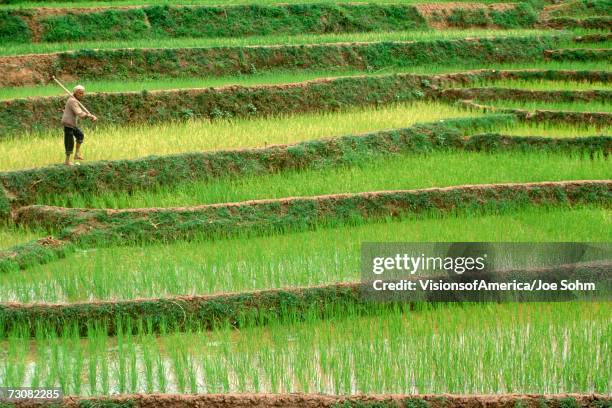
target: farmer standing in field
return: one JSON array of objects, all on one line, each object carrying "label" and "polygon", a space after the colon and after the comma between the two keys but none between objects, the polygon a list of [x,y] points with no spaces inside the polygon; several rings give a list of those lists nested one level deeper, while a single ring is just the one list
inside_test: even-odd
[{"label": "farmer standing in field", "polygon": [[78,118],[88,118],[95,122],[98,118],[85,111],[79,101],[82,99],[85,94],[85,88],[78,84],[74,89],[72,94],[68,99],[66,103],[62,118],[62,123],[64,127],[64,140],[66,156],[65,164],[70,166],[74,164],[70,160],[76,139],[76,148],[74,158],[76,160],[82,160],[83,158],[80,154],[80,148],[84,138],[84,134],[77,126]]}]

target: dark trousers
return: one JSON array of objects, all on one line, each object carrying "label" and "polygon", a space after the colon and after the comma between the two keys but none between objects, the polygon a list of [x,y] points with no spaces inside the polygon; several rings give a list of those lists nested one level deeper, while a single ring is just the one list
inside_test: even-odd
[{"label": "dark trousers", "polygon": [[73,151],[74,147],[75,139],[78,144],[83,143],[84,135],[82,131],[78,128],[74,128],[66,126],[64,128],[64,143],[65,147],[66,155],[71,155]]}]

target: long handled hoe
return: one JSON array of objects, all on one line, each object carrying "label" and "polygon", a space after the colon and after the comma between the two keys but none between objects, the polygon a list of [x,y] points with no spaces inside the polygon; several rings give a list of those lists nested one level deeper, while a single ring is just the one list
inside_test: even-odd
[{"label": "long handled hoe", "polygon": [[[52,78],[67,94],[72,96],[72,94],[58,79],[54,76],[52,76]],[[87,108],[77,99],[77,102],[82,109],[88,114],[91,115],[91,114]]]}]

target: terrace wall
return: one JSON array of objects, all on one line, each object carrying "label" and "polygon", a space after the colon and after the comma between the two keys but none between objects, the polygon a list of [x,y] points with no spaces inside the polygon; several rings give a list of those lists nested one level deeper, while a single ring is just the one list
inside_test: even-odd
[{"label": "terrace wall", "polygon": [[[266,325],[271,321],[300,318],[305,316],[323,318],[348,311],[366,314],[381,307],[397,307],[399,302],[407,303],[406,308],[413,310],[419,307],[415,302],[438,302],[442,299],[427,293],[390,296],[381,305],[372,294],[372,282],[359,281],[315,286],[297,287],[193,296],[179,296],[126,300],[102,300],[67,303],[0,303],[0,328],[5,334],[19,328],[28,330],[31,336],[35,336],[38,328],[61,333],[66,324],[76,328],[84,337],[93,324],[101,327],[109,335],[116,335],[119,330],[118,325],[131,328],[134,334],[143,329],[152,332],[187,330],[191,327],[211,329],[221,326],[241,327]],[[520,268],[492,272],[486,279],[490,281],[544,281],[569,279],[597,282],[603,285],[609,280],[608,276],[611,264],[604,262],[567,264],[542,268]],[[518,300],[515,296],[497,292],[488,297],[478,299],[481,302]],[[453,282],[453,278],[445,274],[429,276],[431,280]],[[574,294],[569,294],[558,297],[564,300],[586,300]],[[521,301],[542,299],[541,295],[522,295]],[[606,292],[603,288],[593,299],[605,298]],[[421,277],[405,278],[417,282]]]},{"label": "terrace wall", "polygon": [[574,16],[578,15],[583,17],[588,16],[604,16],[612,13],[612,5],[609,0],[579,0],[558,4],[549,15],[555,17]]},{"label": "terrace wall", "polygon": [[[5,194],[12,202],[14,215],[19,215],[24,223],[35,224],[61,236],[61,240],[50,237],[15,246],[0,252],[0,272],[14,271],[49,262],[62,257],[74,249],[61,230],[79,220],[64,212],[45,212],[44,216],[38,217],[39,209],[35,209],[33,215],[28,215],[30,210],[17,211],[21,205],[44,200],[45,195],[61,194],[76,192],[92,194],[116,191],[131,191],[190,181],[250,174],[261,174],[279,171],[353,163],[361,158],[379,154],[391,154],[403,152],[428,152],[434,150],[462,149],[468,151],[524,151],[531,150],[595,156],[602,153],[606,158],[612,150],[612,137],[605,136],[573,138],[559,138],[505,136],[494,134],[485,134],[463,137],[468,132],[514,121],[514,116],[498,115],[479,118],[456,119],[430,125],[418,125],[412,128],[304,142],[291,145],[270,146],[265,148],[195,153],[130,160],[95,162],[72,168],[56,166],[46,168],[0,173],[0,182],[17,192]],[[11,207],[7,206],[6,212],[0,215],[0,220],[11,218]]]},{"label": "terrace wall", "polygon": [[[194,323],[211,329],[219,324],[228,323],[239,328],[244,323],[251,323],[259,317],[262,323],[270,319],[280,319],[291,314],[298,316],[308,311],[323,313],[325,309],[336,305],[338,309],[361,303],[359,283],[350,283],[300,288],[280,289],[202,296],[191,296],[123,301],[79,302],[68,304],[0,304],[0,327],[6,332],[13,328],[24,325],[31,328],[33,334],[38,323],[51,330],[61,330],[62,325],[69,323],[77,326],[82,334],[86,334],[88,324],[104,325],[110,335],[115,335],[117,322],[127,322],[150,321],[152,330],[158,332],[160,323],[165,322],[172,329],[180,330]],[[136,324],[130,327],[137,328]]]},{"label": "terrace wall", "polygon": [[[261,148],[206,152],[194,152],[175,155],[155,156],[137,159],[93,162],[74,167],[54,166],[13,171],[0,173],[4,213],[0,213],[0,219],[10,216],[10,206],[17,207],[38,202],[47,195],[76,192],[94,194],[115,191],[132,191],[196,180],[208,180],[239,175],[272,173],[279,171],[339,164],[375,154],[412,151],[427,151],[437,148],[450,148],[472,143],[462,141],[462,136],[465,132],[486,129],[499,125],[510,123],[516,119],[510,115],[496,115],[483,118],[450,119],[440,123],[418,125],[410,128],[378,132],[360,135],[301,142],[296,144],[272,146]],[[485,146],[510,146],[524,142],[497,143],[494,136],[473,144]],[[608,148],[611,141],[602,139],[602,143],[591,141],[595,149]],[[527,144],[536,143],[539,138],[526,139]],[[567,138],[559,143],[566,143]]]},{"label": "terrace wall", "polygon": [[[464,99],[457,102],[468,109],[485,112],[491,112],[517,115],[521,120],[539,123],[543,121],[557,123],[566,123],[575,126],[591,125],[600,128],[612,126],[612,113],[604,112],[583,112],[569,111],[547,110],[537,110],[533,111],[522,109],[499,107],[480,104],[468,99]],[[606,156],[610,152],[605,152]]]},{"label": "terrace wall", "polygon": [[575,49],[562,49],[548,50],[544,51],[545,58],[550,60],[569,61],[600,61],[610,63],[612,63],[612,49],[599,49],[577,48]]},{"label": "terrace wall", "polygon": [[8,192],[4,188],[1,184],[0,187],[0,223],[10,217],[11,207],[11,203],[14,199],[14,197],[9,196]]},{"label": "terrace wall", "polygon": [[513,115],[492,115],[485,117],[451,119],[437,123],[419,125],[409,128],[377,132],[361,135],[325,139],[261,148],[208,152],[195,152],[176,155],[156,156],[137,159],[92,162],[76,167],[54,166],[5,172],[0,172],[0,185],[6,190],[5,201],[9,199],[15,207],[35,203],[49,195],[77,192],[91,194],[115,191],[132,191],[189,181],[206,180],[239,175],[258,174],[288,170],[339,164],[375,154],[385,154],[403,152],[424,152],[436,149],[496,150],[515,149],[521,150],[532,149],[555,151],[580,151],[592,154],[599,152],[607,154],[612,147],[612,139],[608,137],[563,138],[509,137],[494,134],[463,138],[464,134],[511,123],[515,120]]},{"label": "terrace wall", "polygon": [[[191,6],[154,6],[106,9],[43,9],[3,11],[0,15],[0,41],[17,42],[45,42],[190,37],[239,37],[259,35],[343,33],[377,31],[395,31],[428,28],[427,20],[415,6],[402,4],[303,4],[281,5]],[[437,17],[452,25],[461,27],[484,26],[495,26],[507,28],[532,27],[537,20],[537,15],[528,3],[522,3],[518,6],[503,7],[464,5],[454,5],[450,11]]]},{"label": "terrace wall", "polygon": [[472,63],[477,64],[542,60],[545,51],[549,48],[556,48],[563,37],[543,36],[538,38],[520,37],[467,39],[409,42],[388,42],[230,47],[187,48],[177,49],[129,49],[87,50],[49,54],[0,57],[0,86],[17,86],[50,83],[52,76],[68,81],[79,79],[160,78],[167,77],[239,75],[271,70],[307,70],[354,69],[368,71],[391,67],[406,67],[438,63],[447,65]]},{"label": "terrace wall", "polygon": [[[262,290],[194,296],[174,296],[144,299],[89,301],[69,303],[18,303],[0,304],[0,330],[6,333],[19,328],[28,330],[31,336],[35,336],[37,330],[43,329],[60,333],[66,325],[77,328],[81,335],[87,335],[87,330],[96,325],[102,326],[108,335],[117,335],[119,322],[124,327],[130,327],[135,335],[144,327],[150,332],[185,330],[194,327],[211,329],[216,327],[228,325],[239,328],[251,325],[264,326],[270,321],[281,321],[287,318],[293,319],[303,316],[323,318],[336,315],[345,311],[368,313],[368,309],[388,306],[397,307],[397,302],[406,302],[409,309],[417,309],[415,302],[437,301],[435,297],[424,294],[389,296],[387,305],[382,305],[371,297],[371,282],[349,282],[324,285]],[[565,279],[581,279],[605,283],[611,264],[603,262],[569,264],[537,269],[530,268],[499,271],[494,274],[505,281],[531,281],[539,279],[546,280],[553,276],[558,281]],[[453,281],[448,275],[429,276],[433,280]],[[493,296],[485,301],[508,301],[508,298]],[[419,277],[415,276],[407,280],[419,281]],[[565,300],[576,297],[571,293]],[[141,324],[148,321],[146,327]],[[167,326],[162,329],[162,322]]]},{"label": "terrace wall", "polygon": [[[357,77],[318,80],[293,84],[245,87],[241,86],[163,91],[89,94],[83,101],[91,112],[99,116],[98,126],[157,122],[195,118],[215,119],[220,118],[266,116],[275,114],[308,112],[324,110],[331,111],[350,106],[380,105],[423,98],[426,86],[418,76],[399,75],[395,76]],[[45,129],[61,128],[60,120],[65,96],[2,101],[0,105],[0,138],[24,132]]]},{"label": "terrace wall", "polygon": [[608,206],[612,205],[612,180],[579,181],[461,186],[399,191],[390,191],[251,201],[236,203],[215,204],[181,208],[149,208],[116,210],[106,209],[75,209],[45,206],[22,207],[17,212],[16,222],[25,225],[47,225],[66,226],[59,238],[84,246],[95,246],[113,243],[154,242],[164,242],[195,237],[224,237],[239,234],[263,234],[271,232],[305,230],[329,222],[345,224],[365,220],[431,211],[449,212],[468,209],[479,210],[505,208],[510,206],[541,205],[594,204]]},{"label": "terrace wall", "polygon": [[612,16],[599,16],[597,17],[578,18],[570,17],[555,17],[545,21],[541,25],[545,27],[559,29],[567,29],[578,28],[591,29],[608,30],[612,25]]},{"label": "terrace wall", "polygon": [[74,246],[68,242],[55,239],[50,236],[17,245],[7,249],[0,249],[0,273],[14,272],[32,267],[41,264],[45,264],[63,258],[74,251]]},{"label": "terrace wall", "polygon": [[[91,112],[99,115],[98,126],[132,123],[153,123],[163,121],[202,118],[212,119],[320,111],[331,111],[351,106],[383,105],[437,95],[434,87],[477,78],[473,75],[424,75],[399,74],[395,75],[360,76],[323,79],[291,84],[242,87],[234,86],[181,90],[89,94],[83,101]],[[65,96],[6,100],[0,102],[0,139],[25,132],[61,127],[60,119]],[[525,45],[542,46],[538,39],[526,40]]]}]

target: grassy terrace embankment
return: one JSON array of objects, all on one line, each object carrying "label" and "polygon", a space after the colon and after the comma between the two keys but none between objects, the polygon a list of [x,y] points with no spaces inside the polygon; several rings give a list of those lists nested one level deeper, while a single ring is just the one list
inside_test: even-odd
[{"label": "grassy terrace embankment", "polygon": [[[592,108],[596,108],[601,105],[594,103],[588,104],[588,108],[583,102],[564,103],[544,102],[539,102],[535,103],[526,101],[488,101],[479,103],[478,101],[461,99],[456,102],[459,105],[474,112],[512,114],[524,121],[533,122],[552,122],[563,123],[570,126],[593,126],[598,130],[609,127],[612,122],[612,113],[592,111]],[[559,110],[557,109],[569,108],[571,110]]]},{"label": "grassy terrace embankment", "polygon": [[310,229],[321,223],[349,223],[430,211],[450,212],[460,209],[497,209],[510,206],[533,205],[602,204],[609,205],[612,198],[612,180],[583,180],[571,181],[515,184],[470,185],[416,190],[403,190],[274,199],[174,208],[149,208],[114,210],[98,209],[76,209],[47,206],[30,206],[18,208],[16,222],[23,225],[55,229],[64,228],[58,238],[85,246],[97,246],[111,244],[128,244],[132,242],[166,242],[178,239],[189,239],[198,235],[208,236],[212,239],[246,233],[263,234],[279,231],[290,231]]},{"label": "grassy terrace embankment", "polygon": [[[464,138],[462,133],[480,126],[490,126],[496,122],[492,118],[450,120],[445,125],[425,126],[360,136],[326,140],[299,145],[273,147],[261,150],[194,154],[129,162],[105,162],[75,169],[58,168],[45,170],[7,173],[3,183],[21,186],[14,195],[22,206],[28,200],[49,203],[58,201],[72,205],[94,205],[98,203],[110,203],[110,207],[135,206],[145,202],[152,206],[172,205],[169,195],[178,199],[182,205],[243,200],[267,196],[314,195],[337,191],[357,191],[437,185],[450,185],[471,182],[484,182],[473,172],[479,170],[496,176],[485,181],[528,181],[599,177],[604,179],[610,176],[609,166],[600,154],[609,155],[610,137],[591,137],[559,139],[486,135]],[[3,253],[2,270],[26,268],[34,264],[49,262],[72,251],[72,247],[63,245],[65,241],[43,240],[13,248]],[[377,170],[383,154],[429,152],[433,150],[447,151],[431,155],[386,159],[385,171]],[[226,179],[232,175],[217,170],[231,168],[234,176],[284,172],[256,179],[258,194],[248,187],[255,179]],[[286,170],[312,168],[341,164],[361,166],[290,174]],[[35,211],[34,217],[53,231],[60,227],[60,220],[39,214]],[[438,158],[445,167],[452,163],[457,164],[454,172],[437,175],[436,170],[426,163],[437,163]],[[337,186],[333,181],[338,175],[341,179],[352,178],[353,184]],[[99,193],[102,188],[110,193],[100,198],[84,197],[88,194]],[[450,153],[448,150],[487,151],[492,155],[480,153]],[[501,158],[512,165],[506,171],[501,171],[498,162]],[[424,170],[422,181],[416,182],[414,168]],[[518,173],[517,169],[531,168],[529,175]],[[286,182],[293,179],[300,188],[294,189]],[[71,240],[69,229],[59,236]],[[208,181],[191,184],[184,181],[199,179]],[[133,191],[144,188],[156,190],[138,193]],[[458,170],[467,165],[472,171],[462,172]],[[403,179],[391,174],[411,174]],[[233,192],[228,195],[219,195],[220,190]],[[86,235],[99,233],[85,228]],[[262,188],[261,182],[270,184],[270,189]],[[131,194],[111,193],[122,189]],[[507,123],[507,119],[501,116],[499,124]],[[175,188],[162,187],[179,182]],[[543,151],[551,155],[542,160]],[[555,160],[560,160],[560,166],[555,167]],[[491,168],[485,170],[487,159]],[[280,177],[282,184],[274,181]]]},{"label": "grassy terrace embankment", "polygon": [[612,49],[608,48],[602,49],[595,48],[591,49],[583,48],[571,48],[569,49],[546,50],[544,53],[544,57],[549,60],[555,60],[570,61],[574,60],[579,61],[599,61],[603,64],[609,65],[612,61]]},{"label": "grassy terrace embankment", "polygon": [[612,100],[612,92],[605,90],[565,91],[550,91],[501,88],[494,87],[492,88],[450,88],[444,89],[438,94],[439,99],[457,102],[461,105],[477,109],[481,107],[485,110],[496,111],[506,113],[514,113],[526,120],[552,120],[578,124],[590,123],[596,126],[608,126],[612,124],[612,112],[609,107]]},{"label": "grassy terrace embankment", "polygon": [[461,5],[450,3],[450,7],[433,7],[404,4],[347,4],[315,3],[295,5],[284,4],[268,5],[202,6],[149,6],[105,9],[85,8],[60,9],[0,10],[0,39],[7,42],[47,42],[119,39],[192,37],[246,37],[254,35],[344,32],[391,31],[421,29],[439,25],[458,27],[486,26],[508,28],[533,27],[537,20],[537,14],[529,3],[505,4],[492,6],[476,3]]},{"label": "grassy terrace embankment", "polygon": [[[331,70],[284,70],[214,77],[208,76],[203,77],[199,76],[190,77],[90,80],[85,82],[89,93],[130,92],[216,87],[232,85],[254,86],[301,82],[319,78],[346,77],[368,74],[414,74],[425,75],[448,74],[472,71],[473,65],[466,63],[448,65],[442,64],[422,65],[403,67],[390,67],[367,71],[353,69]],[[549,73],[540,75],[534,74],[531,78],[526,76],[519,80],[515,79],[519,88],[524,88],[545,90],[556,89],[578,90],[587,89],[608,89],[608,84],[600,81],[607,81],[606,71],[601,71],[602,65],[596,62],[568,62],[548,61],[534,63],[495,63],[487,64],[488,70],[495,70],[502,73],[511,70],[525,71],[530,70]],[[5,100],[49,96],[63,96],[63,90],[56,85],[49,84],[45,85],[0,87],[0,100]],[[498,79],[491,78],[474,82],[474,85],[485,83],[494,84]],[[64,84],[71,88],[82,81],[70,80]],[[558,76],[569,70],[566,79]],[[471,85],[470,81],[463,86]],[[512,87],[508,79],[508,87]]]},{"label": "grassy terrace embankment", "polygon": [[[326,110],[337,110],[343,107],[370,105],[380,105],[417,99],[425,97],[425,90],[431,86],[430,78],[411,75],[356,77],[317,80],[294,84],[247,87],[235,86],[174,91],[161,91],[137,93],[97,94],[88,96],[84,101],[92,112],[105,112],[99,123],[122,125],[127,123],[158,122],[195,118],[210,118],[251,117]],[[4,101],[0,112],[2,133],[5,137],[12,133],[53,127],[57,122],[56,112],[63,103],[64,97],[45,98]]]},{"label": "grassy terrace embankment", "polygon": [[[427,64],[481,64],[510,62],[543,61],[546,49],[562,47],[567,41],[564,36],[503,36],[499,38],[488,36],[464,39],[445,39],[425,41],[401,41],[337,43],[222,47],[124,49],[74,51],[50,54],[37,54],[0,57],[0,67],[6,73],[0,83],[4,86],[42,84],[50,82],[54,74],[62,80],[124,78],[164,78],[197,76],[250,75],[268,71],[297,70],[309,71],[324,70],[349,70],[374,71],[382,69],[421,66]],[[580,60],[588,61],[587,55]]]},{"label": "grassy terrace embankment", "polygon": [[578,0],[559,4],[550,8],[547,14],[552,17],[561,17],[566,16],[579,17],[583,17],[603,15],[607,15],[612,11],[612,7],[609,1],[605,0]]},{"label": "grassy terrace embankment", "polygon": [[554,17],[540,24],[540,27],[546,27],[556,29],[566,28],[567,29],[576,29],[574,28],[588,29],[609,30],[609,28],[612,23],[612,17],[608,15],[604,16],[596,16],[583,18],[567,17]]},{"label": "grassy terrace embankment", "polygon": [[[168,330],[189,331],[194,328],[213,329],[221,327],[241,329],[253,325],[261,326],[274,324],[276,319],[283,321],[310,315],[325,318],[333,318],[348,310],[358,313],[366,312],[377,302],[370,300],[372,282],[356,281],[304,287],[296,286],[267,290],[214,293],[209,295],[177,296],[143,299],[92,301],[64,303],[18,303],[0,304],[0,333],[6,333],[24,331],[33,337],[47,331],[61,335],[67,326],[78,331],[81,336],[86,336],[93,326],[105,331],[107,335],[120,335],[124,326],[138,333],[146,328],[149,332],[165,334]],[[531,282],[535,279],[545,279],[553,274],[559,279],[589,279],[604,285],[611,263],[584,263],[577,267],[573,264],[541,269],[517,268],[498,272],[501,279]],[[423,302],[431,301],[430,294],[416,293],[409,296],[398,296],[395,300],[395,307],[401,300],[409,305],[405,309],[418,309]],[[445,273],[427,273],[427,278],[436,281],[453,282]],[[577,301],[582,300],[580,294],[572,292],[564,299]],[[502,302],[502,298],[492,297],[488,300]],[[410,277],[411,281],[418,283],[420,277]]]}]

